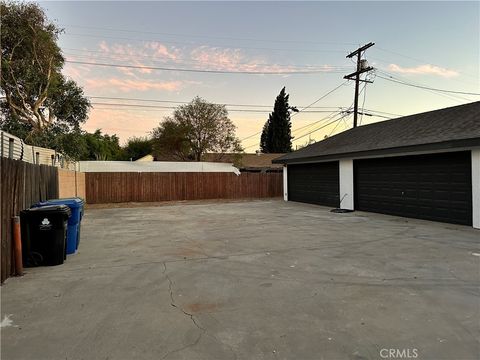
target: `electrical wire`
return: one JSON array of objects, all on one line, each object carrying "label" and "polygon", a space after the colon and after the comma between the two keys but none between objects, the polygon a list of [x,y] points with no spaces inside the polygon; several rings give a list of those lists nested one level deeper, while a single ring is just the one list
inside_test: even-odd
[{"label": "electrical wire", "polygon": [[323,118],[319,120],[314,121],[314,122],[303,126],[299,128],[294,129],[292,132],[294,133],[316,125],[317,124],[328,120],[342,113],[342,111],[340,108],[339,110],[331,112],[330,114]]},{"label": "electrical wire", "polygon": [[366,88],[368,83],[365,82],[362,90],[364,95],[362,107],[361,117],[360,118],[359,125],[361,125],[363,118],[364,113],[365,113],[364,109],[366,98]]},{"label": "electrical wire", "polygon": [[[331,137],[334,131],[337,129],[338,125],[340,125],[341,122],[339,121],[332,130],[329,134],[328,137]],[[345,120],[344,117],[342,120],[346,121]]]},{"label": "electrical wire", "polygon": [[[301,109],[296,113],[292,114],[291,118],[295,116],[297,114],[311,107],[329,95],[337,90],[348,82],[349,81],[345,81],[333,89],[329,91],[316,100],[310,104]],[[242,141],[251,138],[257,135],[261,134],[262,131],[260,131],[253,134],[239,140]]]},{"label": "electrical wire", "polygon": [[330,122],[305,134],[300,136],[300,137],[295,138],[293,141],[297,141],[302,138],[313,133],[318,131],[330,125],[336,123],[334,122],[340,121],[345,117],[349,116],[349,114],[345,114],[341,117]]},{"label": "electrical wire", "polygon": [[321,42],[315,41],[293,40],[275,40],[267,39],[249,38],[227,37],[214,36],[193,34],[184,34],[172,33],[156,32],[136,30],[124,29],[118,29],[99,27],[72,25],[64,24],[60,26],[79,28],[98,30],[102,30],[118,32],[136,33],[156,35],[187,37],[206,38],[228,40],[253,41],[261,42],[284,43],[292,43],[321,44],[331,44],[352,45],[356,45],[355,43],[337,42]]},{"label": "electrical wire", "polygon": [[390,115],[400,117],[406,116],[405,115],[393,113],[386,112],[382,111],[367,109],[364,110],[368,112],[373,112],[377,113]]},{"label": "electrical wire", "polygon": [[379,75],[376,76],[379,77],[385,80],[393,82],[412,87],[414,87],[422,89],[429,90],[446,93],[459,94],[467,95],[480,96],[480,93],[467,92],[463,91],[458,91],[442,89],[429,87],[421,85],[417,85],[394,79],[393,76],[389,75],[389,77],[386,77]]},{"label": "electrical wire", "polygon": [[[129,107],[140,108],[163,109],[175,109],[178,107],[170,106],[151,105],[135,104],[114,103],[98,102],[91,102],[92,105],[96,106],[108,106]],[[228,111],[233,112],[241,112],[262,113],[269,113],[269,110],[247,109],[228,109]],[[323,110],[311,110],[306,113],[328,113],[331,111]]]},{"label": "electrical wire", "polygon": [[[141,53],[133,55],[133,54],[115,49],[115,52],[110,55],[100,50],[77,49],[73,48],[62,48],[62,50],[67,50],[88,53],[86,54],[77,54],[66,52],[62,54],[73,57],[79,57],[97,60],[101,59],[106,60],[111,60],[115,61],[120,59],[123,55],[126,60],[138,60],[139,57],[151,60],[156,56],[149,54]],[[345,72],[351,67],[342,65],[330,65],[326,64],[320,65],[310,65],[304,64],[300,65],[286,64],[279,64],[265,63],[261,62],[257,64],[250,62],[238,62],[234,65],[265,66],[281,66],[299,69],[322,70],[326,72],[334,71]],[[203,65],[202,61],[191,62],[178,59],[168,59],[163,58],[161,64],[165,65],[165,62],[172,62],[176,64],[189,65]]]},{"label": "electrical wire", "polygon": [[[454,70],[445,67],[441,65],[432,63],[428,61],[416,58],[406,55],[402,54],[398,52],[389,50],[376,45],[376,46],[371,49],[376,50],[378,50],[384,52],[389,53],[408,59],[412,60],[418,63],[423,64],[428,63],[435,66],[443,68],[447,70]],[[477,79],[478,75],[476,76],[469,74],[463,73],[464,74]],[[384,61],[386,60],[381,60]]]},{"label": "electrical wire", "polygon": [[[162,41],[151,39],[141,39],[135,38],[121,37],[102,35],[85,34],[75,33],[71,33],[67,32],[62,34],[63,35],[71,36],[88,37],[104,39],[112,39],[133,41],[142,42],[165,44],[202,46],[206,45],[193,42],[166,41],[162,40]],[[276,51],[299,52],[304,52],[323,53],[327,52],[338,53],[344,53],[347,51],[341,50],[328,50],[306,49],[300,49],[273,48],[257,47],[239,46],[235,46],[232,48],[239,49],[246,49],[259,50]],[[207,45],[213,48],[219,48],[230,49],[233,47],[229,47],[221,45]]]},{"label": "electrical wire", "polygon": [[311,71],[306,70],[304,71],[242,71],[218,70],[193,69],[177,68],[160,67],[146,66],[141,66],[121,64],[101,63],[82,61],[65,60],[65,62],[86,65],[98,66],[107,67],[128,68],[149,70],[172,71],[183,72],[202,73],[225,74],[236,74],[259,75],[299,75],[314,74],[325,73],[328,71],[317,71],[319,70]]},{"label": "electrical wire", "polygon": [[[460,103],[464,103],[466,101],[471,101],[471,99],[466,98],[466,97],[455,94],[445,93],[439,92],[432,90],[427,89],[423,89],[421,90],[427,91],[438,96],[440,96]],[[410,83],[414,85],[423,86],[428,87],[423,84],[418,83],[415,83],[407,80],[399,76],[396,76],[390,73],[377,69],[376,71],[380,73],[389,78],[402,82]]]},{"label": "electrical wire", "polygon": [[299,110],[298,113],[293,114],[292,117],[301,112],[311,107],[329,95],[341,87],[347,84],[348,82],[348,80],[345,81],[330,91],[313,102],[305,107]]},{"label": "electrical wire", "polygon": [[[118,97],[96,96],[87,96],[88,98],[93,99],[117,100],[134,101],[144,102],[163,103],[188,104],[192,101],[178,101],[164,100],[150,99],[134,98]],[[240,104],[226,103],[216,102],[215,104],[223,105],[227,106],[250,107],[257,107],[272,108],[272,105],[254,104]],[[325,107],[320,106],[316,107],[309,107],[315,109],[336,109],[340,107]]]}]

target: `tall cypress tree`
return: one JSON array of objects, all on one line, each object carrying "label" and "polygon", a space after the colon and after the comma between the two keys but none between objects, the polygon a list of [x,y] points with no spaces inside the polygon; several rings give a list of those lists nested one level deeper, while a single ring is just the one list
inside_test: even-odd
[{"label": "tall cypress tree", "polygon": [[290,111],[299,111],[294,107],[289,106],[289,96],[285,91],[285,87],[283,87],[280,93],[276,98],[273,111],[269,116],[269,118],[264,125],[261,136],[260,142],[260,146],[263,153],[284,153],[292,151],[292,143],[290,113]]}]

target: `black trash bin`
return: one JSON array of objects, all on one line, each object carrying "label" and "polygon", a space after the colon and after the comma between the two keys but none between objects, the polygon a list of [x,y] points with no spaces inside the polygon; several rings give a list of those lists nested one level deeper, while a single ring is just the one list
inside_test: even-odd
[{"label": "black trash bin", "polygon": [[65,205],[52,205],[20,211],[21,213],[22,253],[24,266],[28,267],[44,265],[50,266],[62,264],[66,257],[66,239],[68,219],[71,215],[71,211],[69,207]]}]

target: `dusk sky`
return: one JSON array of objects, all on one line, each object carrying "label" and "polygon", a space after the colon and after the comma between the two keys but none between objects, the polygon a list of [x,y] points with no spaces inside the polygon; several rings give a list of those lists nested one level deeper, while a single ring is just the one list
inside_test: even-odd
[{"label": "dusk sky", "polygon": [[[40,2],[50,18],[66,31],[60,38],[60,45],[68,61],[109,64],[105,66],[67,62],[64,72],[82,86],[94,105],[84,129],[90,131],[100,128],[106,133],[118,135],[123,143],[129,136],[144,136],[181,102],[189,102],[197,95],[211,102],[228,104],[229,114],[237,127],[237,134],[248,152],[258,149],[259,135],[251,136],[261,130],[276,97],[284,85],[290,96],[290,104],[302,109],[345,82],[343,76],[356,70],[354,65],[345,55],[370,41],[376,44],[366,51],[365,57],[378,71],[368,76],[373,81],[360,96],[360,106],[365,112],[380,116],[363,116],[362,124],[384,120],[394,114],[406,115],[480,100],[480,96],[446,93],[406,86],[382,78],[392,76],[394,80],[434,88],[464,92],[479,93],[479,2],[471,2],[174,2]],[[353,102],[354,82],[348,83],[291,119],[295,146],[305,143],[309,137],[316,140],[352,127],[352,116],[319,129],[338,117],[339,108],[349,108]],[[185,72],[110,66],[123,65],[198,70],[218,70],[244,73]],[[247,74],[243,72],[283,72],[283,74]]]}]

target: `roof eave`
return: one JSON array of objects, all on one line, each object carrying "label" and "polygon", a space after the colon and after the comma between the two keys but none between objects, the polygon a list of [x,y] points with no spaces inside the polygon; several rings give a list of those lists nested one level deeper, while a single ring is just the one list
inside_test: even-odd
[{"label": "roof eave", "polygon": [[336,160],[344,158],[366,157],[371,156],[405,153],[421,151],[427,151],[446,150],[456,148],[464,148],[480,146],[480,138],[472,138],[470,139],[452,140],[443,142],[414,145],[389,148],[359,151],[336,154],[297,157],[289,159],[284,159],[280,158],[272,160],[272,163],[279,164],[288,164],[308,162],[331,160]]}]

